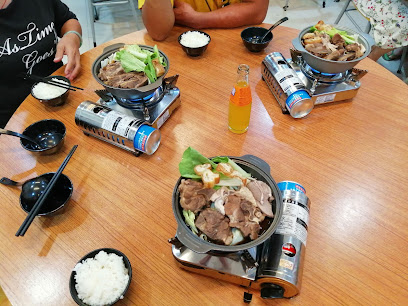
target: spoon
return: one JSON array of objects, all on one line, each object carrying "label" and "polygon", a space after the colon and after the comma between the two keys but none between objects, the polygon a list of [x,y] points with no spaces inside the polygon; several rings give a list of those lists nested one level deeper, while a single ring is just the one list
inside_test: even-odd
[{"label": "spoon", "polygon": [[35,141],[39,144],[40,148],[44,149],[49,148],[55,147],[56,145],[60,143],[60,142],[64,136],[63,134],[52,131],[48,131],[40,134],[35,137]]},{"label": "spoon", "polygon": [[37,201],[37,200],[44,191],[49,182],[49,180],[42,175],[37,177],[27,180],[23,182],[17,182],[8,178],[4,177],[0,179],[0,183],[5,185],[12,186],[22,186],[21,197],[28,202],[33,203]]},{"label": "spoon", "polygon": [[0,128],[0,134],[5,134],[7,135],[19,137],[29,141],[30,142],[34,144],[36,148],[42,148],[42,145],[35,140],[30,137],[27,136],[16,132],[7,130]]},{"label": "spoon", "polygon": [[262,43],[263,41],[270,32],[279,25],[284,22],[288,20],[288,19],[289,18],[285,17],[281,19],[271,26],[268,31],[264,34],[262,38],[258,39],[260,38],[257,39],[257,43]]}]

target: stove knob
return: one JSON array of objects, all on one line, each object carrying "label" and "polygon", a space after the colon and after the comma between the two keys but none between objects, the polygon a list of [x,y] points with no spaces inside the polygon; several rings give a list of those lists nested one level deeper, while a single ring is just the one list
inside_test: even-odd
[{"label": "stove knob", "polygon": [[262,283],[261,286],[261,297],[265,299],[283,298],[284,293],[284,289],[280,286],[275,284],[269,283]]}]

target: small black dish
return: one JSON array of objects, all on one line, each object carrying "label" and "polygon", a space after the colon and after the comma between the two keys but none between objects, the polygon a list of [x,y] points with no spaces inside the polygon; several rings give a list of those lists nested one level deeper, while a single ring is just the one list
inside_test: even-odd
[{"label": "small black dish", "polygon": [[24,139],[20,139],[20,142],[23,148],[27,150],[36,154],[45,155],[49,155],[58,152],[62,148],[65,138],[66,132],[66,128],[64,124],[60,121],[55,119],[46,119],[34,123],[29,126],[24,130],[22,134],[30,137],[42,145],[40,149],[29,141]]},{"label": "small black dish", "polygon": [[[119,301],[120,297],[125,295],[130,285],[132,277],[132,269],[131,264],[128,258],[123,253],[118,250],[110,248],[100,248],[89,253],[80,259],[78,262],[79,263],[89,258],[94,258],[100,251],[104,251],[109,254],[109,253],[113,253],[117,255],[122,257],[125,267],[128,271],[129,279],[128,283],[125,289],[122,293],[113,303],[112,303],[108,305],[112,305]],[[78,296],[78,295],[77,291],[75,287],[76,282],[75,278],[76,272],[72,271],[70,278],[69,286],[71,295],[73,299],[78,305],[83,306],[88,306],[88,304],[85,304]]]},{"label": "small black dish", "polygon": [[241,32],[241,37],[244,44],[247,49],[252,52],[259,52],[266,48],[271,41],[273,37],[273,36],[272,32],[269,33],[262,42],[258,42],[268,30],[268,29],[261,27],[248,27]]},{"label": "small black dish", "polygon": [[[66,204],[70,198],[72,194],[73,190],[73,185],[70,179],[65,175],[61,174],[57,181],[51,190],[40,209],[38,216],[52,216],[63,212],[63,208],[65,208]],[[32,199],[24,197],[22,192],[20,198],[20,205],[23,210],[27,213],[29,213],[33,207],[37,199],[35,198]],[[46,174],[40,175],[49,181],[50,181],[55,173],[56,172],[51,172]]]},{"label": "small black dish", "polygon": [[[211,42],[211,38],[210,35],[204,32],[196,30],[192,31],[187,31],[183,33],[178,37],[178,41],[182,48],[186,53],[188,55],[192,57],[196,57],[202,55],[207,48],[210,42]],[[181,42],[181,40],[182,36],[188,33],[192,33],[190,32],[197,32],[203,34],[208,37],[209,40],[208,40],[207,44],[204,45],[199,47],[190,47],[184,46]]]},{"label": "small black dish", "polygon": [[[33,91],[34,87],[39,83],[37,82],[32,86],[31,91],[31,95],[42,103],[47,106],[51,106],[51,107],[64,105],[66,101],[70,90],[67,89],[60,95],[50,99],[46,99],[36,96]],[[63,76],[50,76],[43,79],[48,80],[57,79],[62,80],[70,85],[71,85],[71,83],[69,79]]]}]

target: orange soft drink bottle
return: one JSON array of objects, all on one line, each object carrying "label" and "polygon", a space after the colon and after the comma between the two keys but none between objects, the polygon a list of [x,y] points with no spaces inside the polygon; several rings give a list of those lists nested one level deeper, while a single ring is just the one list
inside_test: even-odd
[{"label": "orange soft drink bottle", "polygon": [[247,131],[249,125],[251,109],[252,101],[251,91],[248,79],[249,77],[249,66],[241,63],[238,67],[237,76],[237,80],[233,88],[230,96],[229,107],[229,111],[228,124],[229,130],[235,133],[241,134]]}]

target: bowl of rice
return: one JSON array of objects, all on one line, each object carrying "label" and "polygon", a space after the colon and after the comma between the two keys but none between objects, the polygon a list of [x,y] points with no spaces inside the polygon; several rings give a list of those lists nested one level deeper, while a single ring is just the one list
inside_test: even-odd
[{"label": "bowl of rice", "polygon": [[123,298],[130,285],[132,274],[132,269],[129,259],[121,252],[115,249],[109,248],[102,248],[93,251],[84,256],[76,265],[71,273],[70,282],[70,292],[72,297],[77,304],[82,306],[103,305],[112,305]]},{"label": "bowl of rice", "polygon": [[193,31],[187,31],[183,33],[179,36],[178,40],[182,48],[186,53],[188,55],[192,57],[196,57],[202,55],[207,48],[211,40],[210,35],[204,32],[195,30]]},{"label": "bowl of rice", "polygon": [[[51,107],[63,105],[66,101],[69,93],[68,89],[42,82],[36,82],[32,87],[31,91],[31,95],[42,103],[47,106],[53,106]],[[47,80],[51,80],[62,84],[63,85],[69,85],[71,84],[69,79],[63,76],[50,76],[43,79]]]}]

